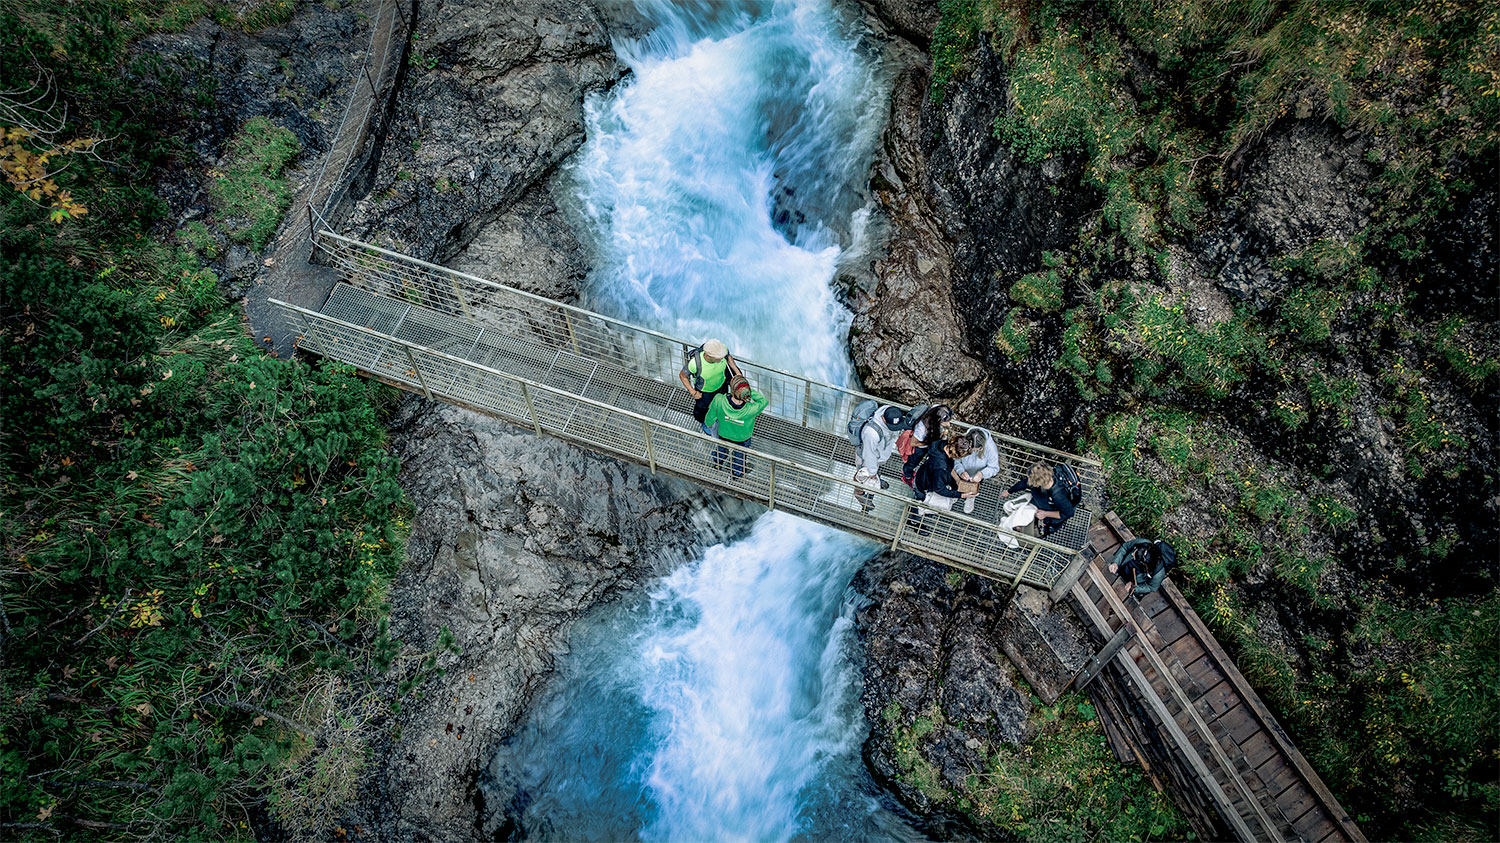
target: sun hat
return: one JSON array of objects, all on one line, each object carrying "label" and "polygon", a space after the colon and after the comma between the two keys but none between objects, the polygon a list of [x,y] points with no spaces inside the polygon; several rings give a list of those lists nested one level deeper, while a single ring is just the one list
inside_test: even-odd
[{"label": "sun hat", "polygon": [[728,350],[726,345],[721,341],[717,339],[709,339],[703,345],[703,351],[705,356],[710,359],[715,361],[723,359],[728,355]]}]

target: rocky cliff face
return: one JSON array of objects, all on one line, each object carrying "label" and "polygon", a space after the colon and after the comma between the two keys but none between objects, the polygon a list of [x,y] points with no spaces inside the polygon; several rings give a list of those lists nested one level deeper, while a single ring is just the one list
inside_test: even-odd
[{"label": "rocky cliff face", "polygon": [[[448,264],[476,242],[479,256],[462,260],[466,267],[499,255],[503,244],[539,237],[565,254],[577,248],[565,226],[532,222],[556,218],[542,179],[584,142],[582,98],[612,83],[620,75],[601,16],[592,4],[547,0],[528,2],[433,3],[421,7],[407,76],[368,198],[359,204],[348,224],[353,232],[417,257]],[[579,275],[565,258],[542,259],[548,271],[563,260],[563,279]]]},{"label": "rocky cliff face", "polygon": [[[411,651],[436,651],[442,674],[426,680],[374,743],[376,755],[356,813],[345,825],[361,825],[384,839],[474,840],[483,813],[475,783],[497,740],[508,734],[566,646],[572,622],[602,600],[689,559],[703,547],[729,538],[761,510],[705,492],[696,487],[453,407],[409,397],[393,421],[394,443],[403,464],[402,483],[416,511],[406,563],[393,589],[391,631]],[[454,636],[451,649],[438,643],[443,629]]]}]

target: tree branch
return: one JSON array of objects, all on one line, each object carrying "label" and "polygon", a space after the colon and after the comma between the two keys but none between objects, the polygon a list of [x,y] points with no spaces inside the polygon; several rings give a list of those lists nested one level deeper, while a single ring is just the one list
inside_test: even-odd
[{"label": "tree branch", "polygon": [[216,696],[201,696],[199,701],[209,704],[222,706],[256,714],[275,721],[299,733],[305,737],[315,737],[319,731],[286,717],[255,705],[225,698]]}]

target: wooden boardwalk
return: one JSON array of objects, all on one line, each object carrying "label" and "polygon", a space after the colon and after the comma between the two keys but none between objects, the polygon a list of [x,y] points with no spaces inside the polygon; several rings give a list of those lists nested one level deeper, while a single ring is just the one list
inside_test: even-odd
[{"label": "wooden boardwalk", "polygon": [[1160,591],[1136,600],[1128,584],[1106,570],[1117,548],[1134,535],[1110,511],[1092,530],[1069,592],[1080,616],[1101,647],[1075,681],[1090,691],[1114,752],[1123,762],[1139,764],[1157,784],[1172,792],[1201,838],[1267,841],[1364,841],[1360,832],[1169,578]]}]

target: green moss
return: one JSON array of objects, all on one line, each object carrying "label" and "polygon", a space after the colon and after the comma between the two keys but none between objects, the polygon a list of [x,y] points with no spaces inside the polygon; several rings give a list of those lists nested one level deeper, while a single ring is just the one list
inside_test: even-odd
[{"label": "green moss", "polygon": [[1061,277],[1056,269],[1050,269],[1045,272],[1032,273],[1024,276],[1014,283],[1010,289],[1010,299],[1024,306],[1046,312],[1054,312],[1061,308],[1064,298],[1064,294]]},{"label": "green moss", "polygon": [[1022,362],[1031,354],[1031,339],[1037,327],[1025,317],[1024,311],[1019,308],[1012,308],[1008,312],[1005,320],[996,334],[994,340],[995,348],[1016,364]]},{"label": "green moss", "polygon": [[300,145],[290,131],[277,126],[265,117],[256,117],[246,122],[230,144],[227,161],[209,189],[231,238],[247,245],[255,252],[263,250],[275,232],[291,200],[291,192],[283,173],[300,152]]}]

